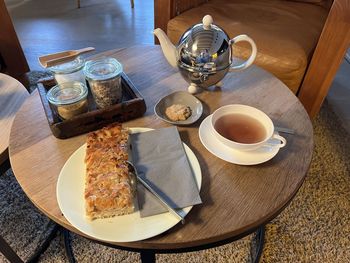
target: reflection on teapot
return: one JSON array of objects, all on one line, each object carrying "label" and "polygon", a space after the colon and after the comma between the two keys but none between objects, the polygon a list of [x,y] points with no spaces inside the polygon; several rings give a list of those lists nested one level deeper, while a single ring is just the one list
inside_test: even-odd
[{"label": "reflection on teapot", "polygon": [[[163,53],[170,65],[179,68],[181,74],[190,85],[187,90],[191,93],[199,92],[199,88],[206,88],[213,85],[217,85],[225,76],[230,71],[242,70],[250,66],[254,61],[257,53],[257,49],[253,40],[249,37],[245,35],[239,35],[232,39],[220,28],[213,23],[213,19],[210,15],[206,15],[201,23],[195,25],[185,32],[180,39],[177,47],[175,47],[165,33],[159,27],[153,31],[160,43]],[[240,65],[235,66],[231,66],[232,62],[231,45],[241,41],[246,41],[250,43],[252,50],[250,57]]]}]

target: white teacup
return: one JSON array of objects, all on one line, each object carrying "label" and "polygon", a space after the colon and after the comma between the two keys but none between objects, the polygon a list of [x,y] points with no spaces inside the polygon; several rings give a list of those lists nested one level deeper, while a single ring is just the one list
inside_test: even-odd
[{"label": "white teacup", "polygon": [[214,112],[212,116],[211,123],[212,128],[217,139],[221,141],[224,144],[234,149],[242,151],[250,151],[255,150],[263,146],[278,147],[280,148],[286,146],[286,139],[278,134],[274,131],[274,125],[271,119],[263,112],[253,107],[245,105],[235,104],[234,104],[221,107]]}]

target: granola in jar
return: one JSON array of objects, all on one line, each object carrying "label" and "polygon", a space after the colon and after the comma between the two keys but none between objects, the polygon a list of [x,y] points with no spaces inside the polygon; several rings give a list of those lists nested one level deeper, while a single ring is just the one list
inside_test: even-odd
[{"label": "granola in jar", "polygon": [[85,75],[90,87],[96,106],[101,109],[106,108],[115,104],[121,102],[122,96],[122,87],[121,80],[122,66],[116,59],[112,58],[106,58],[98,60],[92,61],[87,62],[85,66],[84,71]]}]

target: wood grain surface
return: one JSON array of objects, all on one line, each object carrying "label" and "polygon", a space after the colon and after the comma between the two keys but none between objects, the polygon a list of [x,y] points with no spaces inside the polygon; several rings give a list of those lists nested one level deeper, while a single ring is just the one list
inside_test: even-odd
[{"label": "wood grain surface", "polygon": [[7,75],[0,73],[0,165],[8,158],[8,153],[9,139],[11,127],[17,111],[20,107],[25,99],[30,96],[25,88],[20,82],[13,78]]},{"label": "wood grain surface", "polygon": [[[165,233],[143,241],[127,243],[114,243],[129,248],[171,249],[191,247],[208,244],[228,238],[239,237],[270,221],[289,203],[303,182],[310,164],[313,150],[313,129],[309,118],[301,103],[284,84],[270,74],[257,67],[253,66],[245,71],[228,74],[223,81],[224,85],[221,89],[209,89],[196,96],[203,103],[204,111],[200,120],[190,126],[178,127],[182,139],[194,152],[201,166],[203,182],[200,194],[204,204],[195,206],[187,216],[185,225],[178,224]],[[63,216],[58,206],[56,198],[56,184],[59,173],[69,156],[85,142],[85,135],[62,140],[56,138],[51,134],[38,93],[34,92],[18,112],[13,125],[10,138],[10,159],[15,176],[25,192],[34,204],[49,217],[61,225],[74,232],[79,233]],[[198,128],[202,120],[222,105],[235,103],[246,104],[261,109],[271,117],[275,125],[294,129],[296,133],[292,135],[284,135],[289,142],[273,159],[263,164],[252,166],[241,166],[225,162],[209,153],[201,143],[198,134]],[[138,46],[100,54],[112,56],[122,62],[124,70],[145,98],[147,110],[143,117],[124,123],[127,127],[145,127],[156,128],[171,126],[157,118],[153,111],[155,103],[162,97],[179,90],[187,90],[188,85],[176,70],[170,67],[163,56],[159,46]]]}]

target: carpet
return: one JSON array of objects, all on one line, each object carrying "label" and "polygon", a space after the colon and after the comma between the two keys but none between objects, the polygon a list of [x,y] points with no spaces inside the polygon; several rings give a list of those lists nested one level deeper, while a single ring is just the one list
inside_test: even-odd
[{"label": "carpet", "polygon": [[[326,100],[318,116],[313,122],[315,147],[310,169],[304,183],[294,199],[286,209],[266,226],[265,245],[260,262],[350,262],[350,162],[350,136],[342,126]],[[32,205],[21,189],[10,169],[0,176],[0,233],[21,257],[25,261],[29,256],[48,234],[54,225]],[[169,262],[251,262],[250,250],[254,249],[254,233],[238,241],[216,248],[195,252],[179,254],[165,254],[157,255],[157,261],[162,263]],[[139,254],[111,248],[97,244],[79,236],[72,234],[72,248],[78,262],[140,262]],[[54,239],[46,251],[41,257],[39,262],[67,262],[62,238],[59,234]],[[6,262],[5,258],[0,254],[0,262]]]}]

